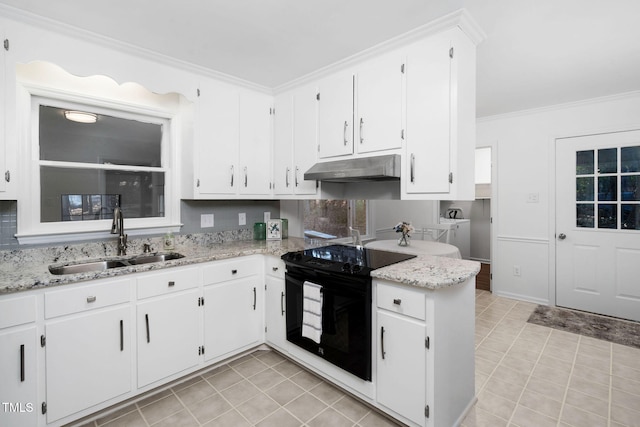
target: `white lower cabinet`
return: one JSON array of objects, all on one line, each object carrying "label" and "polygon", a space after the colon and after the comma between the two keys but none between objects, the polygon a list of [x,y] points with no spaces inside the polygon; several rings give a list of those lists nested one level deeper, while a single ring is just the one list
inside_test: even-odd
[{"label": "white lower cabinet", "polygon": [[264,283],[262,270],[264,263],[261,257],[245,257],[230,261],[221,261],[209,264],[203,268],[204,285],[204,344],[206,361],[225,358],[243,349],[247,349],[260,344],[264,341],[263,323],[264,291]]},{"label": "white lower cabinet", "polygon": [[200,311],[201,303],[199,268],[195,267],[170,269],[158,273],[145,275],[137,280],[138,303],[136,308],[137,314],[137,386],[141,388],[183,372],[198,365],[202,351],[200,343],[201,319]]},{"label": "white lower cabinet", "polygon": [[128,304],[65,317],[47,323],[45,328],[46,336],[46,416],[49,423],[81,411],[131,391],[131,380],[132,372],[130,340],[131,326],[131,310]]},{"label": "white lower cabinet", "polygon": [[278,258],[274,257],[267,257],[266,266],[266,274],[265,279],[266,283],[265,304],[265,320],[266,324],[265,339],[268,344],[281,351],[286,351],[286,314],[285,309],[286,305],[285,296],[285,269],[284,262]]},{"label": "white lower cabinet", "polygon": [[143,387],[184,371],[198,365],[200,349],[198,301],[199,291],[195,289],[178,294],[172,294],[148,300],[137,305],[137,313],[138,387]]},{"label": "white lower cabinet", "polygon": [[0,410],[0,426],[22,426],[29,427],[37,424],[37,419],[40,408],[37,402],[37,388],[38,380],[36,340],[36,326],[31,326],[24,328],[14,328],[6,331],[0,330],[0,390],[1,405]]},{"label": "white lower cabinet", "polygon": [[377,399],[378,403],[407,418],[419,425],[425,424],[427,374],[426,369],[427,347],[426,349],[425,297],[424,292],[391,285],[378,284],[376,288],[377,314]]}]

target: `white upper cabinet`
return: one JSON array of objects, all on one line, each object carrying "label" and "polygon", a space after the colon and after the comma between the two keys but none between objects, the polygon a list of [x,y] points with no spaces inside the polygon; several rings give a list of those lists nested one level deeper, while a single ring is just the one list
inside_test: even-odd
[{"label": "white upper cabinet", "polygon": [[[271,137],[272,129],[271,124],[273,105],[273,97],[269,95],[246,90],[242,90],[240,94],[240,121],[239,142],[240,146],[238,175],[240,179],[238,183],[239,193],[243,195],[264,196],[270,195],[272,186],[271,175]],[[225,149],[224,144],[221,149]]]},{"label": "white upper cabinet", "polygon": [[[236,195],[267,196],[271,195],[271,168],[267,167],[271,157],[271,114],[273,98],[269,95],[239,88],[228,84],[208,80],[201,82],[195,116],[193,145],[185,153],[183,177],[187,181],[183,187],[183,197],[199,199],[231,198]],[[190,172],[193,164],[193,176]]]},{"label": "white upper cabinet", "polygon": [[13,63],[9,57],[11,53],[9,39],[5,37],[4,31],[0,27],[0,43],[2,43],[2,47],[0,47],[0,200],[5,199],[16,199],[14,182],[17,177],[14,163],[15,159],[15,144],[9,144],[6,142],[14,139],[12,134],[14,127],[6,125],[15,122],[15,108],[10,108],[15,98],[15,71],[12,65]]},{"label": "white upper cabinet", "polygon": [[474,196],[475,102],[475,46],[457,27],[413,44],[407,48],[406,81],[407,112],[406,135],[406,147],[403,164],[403,198],[446,198],[458,200],[472,200]]},{"label": "white upper cabinet", "polygon": [[315,85],[302,87],[276,96],[275,103],[275,109],[274,172],[274,195],[315,195],[317,191],[315,180],[304,180],[304,173],[316,162],[317,144],[317,91]]},{"label": "white upper cabinet", "polygon": [[356,97],[357,119],[355,125],[355,144],[357,153],[364,153],[401,148],[404,134],[403,127],[403,101],[402,93],[404,64],[400,53],[395,51],[364,64],[358,71],[356,79]]},{"label": "white upper cabinet", "polygon": [[193,160],[195,164],[195,187],[194,198],[207,198],[212,195],[236,194],[238,186],[237,177],[239,141],[239,114],[240,96],[238,90],[232,86],[208,81],[202,83],[195,118],[195,143],[193,149]]},{"label": "white upper cabinet", "polygon": [[353,136],[354,138],[353,123],[353,74],[349,72],[340,72],[324,79],[318,83],[318,154],[320,158],[327,158],[352,154],[354,151]]}]

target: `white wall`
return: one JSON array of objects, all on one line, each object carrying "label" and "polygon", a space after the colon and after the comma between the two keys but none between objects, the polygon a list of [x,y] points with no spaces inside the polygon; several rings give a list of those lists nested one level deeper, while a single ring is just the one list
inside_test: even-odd
[{"label": "white wall", "polygon": [[[492,271],[493,276],[492,289],[496,294],[544,303],[555,304],[555,183],[554,179],[555,159],[555,138],[560,137],[640,128],[640,92],[525,112],[479,119],[477,123],[477,147],[496,143],[497,153],[497,162],[496,200],[491,202],[496,204],[492,241],[493,248]],[[526,202],[530,194],[537,194],[540,202],[534,203]],[[517,277],[513,274],[514,266],[520,266],[521,276]]]},{"label": "white wall", "polygon": [[[409,222],[417,229],[421,228],[429,224],[434,224],[439,222],[435,212],[436,201],[411,201],[389,200],[370,200],[372,219],[372,223],[374,230],[378,230],[375,236],[380,239],[385,239],[396,238],[395,232],[390,232],[391,228],[402,221]],[[388,231],[380,231],[385,229]]]}]

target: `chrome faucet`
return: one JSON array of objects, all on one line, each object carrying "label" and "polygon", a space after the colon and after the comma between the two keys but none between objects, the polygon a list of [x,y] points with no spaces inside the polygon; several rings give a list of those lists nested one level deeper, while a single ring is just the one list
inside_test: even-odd
[{"label": "chrome faucet", "polygon": [[112,223],[111,234],[119,234],[118,245],[118,250],[117,255],[126,255],[127,243],[127,234],[124,233],[124,221],[122,212],[119,206],[115,206],[113,213],[113,221]]}]

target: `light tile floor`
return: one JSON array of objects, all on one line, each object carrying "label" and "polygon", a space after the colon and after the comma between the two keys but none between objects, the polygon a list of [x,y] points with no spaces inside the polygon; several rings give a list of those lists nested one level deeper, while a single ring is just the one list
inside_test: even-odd
[{"label": "light tile floor", "polygon": [[[495,296],[485,291],[476,291],[476,387],[478,402],[463,423],[463,427],[502,426],[535,427],[555,426],[562,427],[640,427],[640,350],[526,323],[536,305]],[[388,419],[274,352],[258,351],[134,403],[85,425],[94,427],[139,426],[278,426],[336,426],[391,426],[396,425]]]}]

